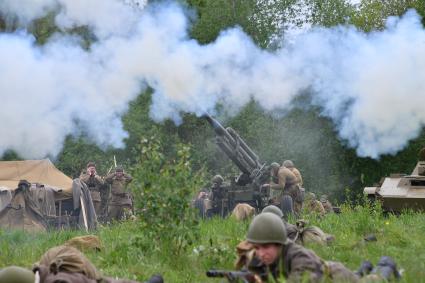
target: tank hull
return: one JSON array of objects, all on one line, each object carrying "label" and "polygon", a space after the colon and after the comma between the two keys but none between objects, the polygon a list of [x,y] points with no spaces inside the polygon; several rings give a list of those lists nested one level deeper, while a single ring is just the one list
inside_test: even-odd
[{"label": "tank hull", "polygon": [[395,212],[401,213],[406,210],[419,211],[425,211],[425,161],[419,161],[416,166],[411,175],[393,174],[389,177],[384,178],[383,182],[379,186],[373,187],[368,187],[364,188],[364,194],[368,196],[369,199],[375,199],[381,201],[384,211]]}]

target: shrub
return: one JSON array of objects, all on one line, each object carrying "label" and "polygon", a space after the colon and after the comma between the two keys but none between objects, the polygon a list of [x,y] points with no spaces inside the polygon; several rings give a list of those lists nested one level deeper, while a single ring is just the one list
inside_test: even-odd
[{"label": "shrub", "polygon": [[[143,139],[140,146],[140,155],[136,166],[131,170],[134,178],[133,189],[135,189],[135,204],[139,215],[140,227],[146,237],[138,238],[134,241],[137,246],[149,245],[152,248],[151,240],[157,241],[159,245],[155,245],[156,249],[165,249],[174,253],[178,254],[192,244],[194,240],[199,237],[198,221],[194,211],[190,205],[190,200],[196,189],[200,187],[201,182],[203,175],[202,171],[193,171],[191,165],[190,145],[176,144],[176,160],[166,160],[162,153],[163,149],[159,140],[154,137],[147,139]],[[149,243],[143,240],[149,238]]]}]

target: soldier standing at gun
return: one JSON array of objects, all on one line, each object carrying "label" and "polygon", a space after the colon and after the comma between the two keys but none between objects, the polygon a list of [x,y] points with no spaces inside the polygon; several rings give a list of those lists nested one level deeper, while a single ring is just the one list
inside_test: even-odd
[{"label": "soldier standing at gun", "polygon": [[97,217],[99,217],[101,213],[101,199],[100,190],[102,186],[104,183],[103,178],[98,175],[97,174],[96,170],[96,166],[94,162],[88,162],[86,172],[83,172],[80,176],[81,181],[85,183],[89,189],[93,204]]},{"label": "soldier standing at gun", "polygon": [[215,215],[219,215],[224,218],[226,211],[224,211],[223,203],[223,199],[225,198],[226,193],[224,185],[224,178],[220,175],[215,175],[212,179],[211,193],[212,203],[212,213]]},{"label": "soldier standing at gun", "polygon": [[122,220],[124,216],[124,212],[127,211],[131,213],[131,210],[133,206],[132,198],[130,193],[127,189],[127,185],[132,181],[132,177],[129,174],[125,173],[122,166],[117,166],[114,173],[109,174],[105,179],[105,182],[111,185],[111,193],[109,205],[108,210],[108,216],[110,220]]},{"label": "soldier standing at gun", "polygon": [[270,183],[262,186],[264,188],[270,188],[270,192],[271,204],[275,205],[280,207],[282,198],[284,194],[290,195],[291,196],[295,213],[299,214],[301,210],[301,207],[295,203],[296,198],[299,196],[300,192],[299,186],[297,185],[298,181],[297,177],[289,169],[284,166],[279,167],[279,163],[271,163],[271,175],[272,179]]}]

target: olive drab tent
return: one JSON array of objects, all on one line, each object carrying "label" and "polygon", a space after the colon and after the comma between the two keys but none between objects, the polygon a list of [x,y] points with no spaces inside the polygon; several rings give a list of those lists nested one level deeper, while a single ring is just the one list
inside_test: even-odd
[{"label": "olive drab tent", "polygon": [[6,161],[0,161],[0,229],[20,229],[28,231],[42,231],[52,227],[79,227],[87,229],[92,229],[96,227],[96,217],[88,188],[78,179],[73,180],[56,168],[50,160],[46,159],[42,160]]}]

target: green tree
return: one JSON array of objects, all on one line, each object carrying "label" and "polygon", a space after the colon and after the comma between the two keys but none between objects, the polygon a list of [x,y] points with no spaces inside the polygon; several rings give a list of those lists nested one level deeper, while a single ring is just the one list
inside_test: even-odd
[{"label": "green tree", "polygon": [[407,10],[411,9],[415,9],[422,17],[422,22],[425,26],[425,6],[423,0],[362,0],[358,9],[351,17],[351,23],[363,30],[367,32],[374,30],[380,30],[384,28],[386,20],[390,16],[400,16],[404,14]]}]

